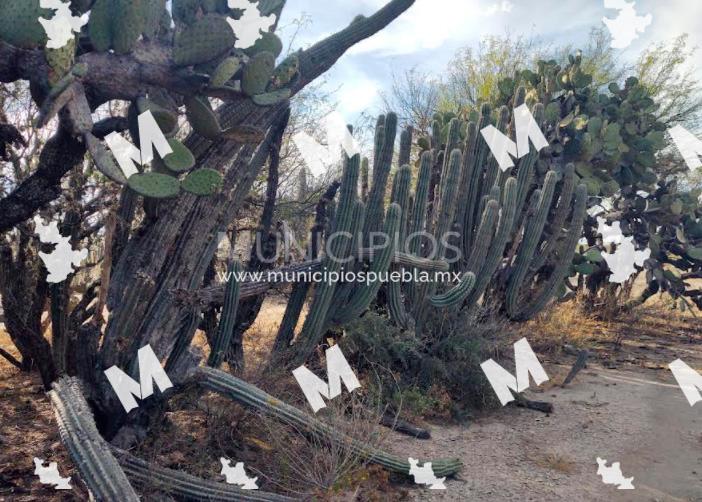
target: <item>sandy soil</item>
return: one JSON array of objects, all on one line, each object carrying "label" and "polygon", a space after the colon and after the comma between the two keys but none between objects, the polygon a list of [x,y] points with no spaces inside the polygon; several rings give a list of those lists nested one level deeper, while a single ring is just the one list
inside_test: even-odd
[{"label": "sandy soil", "polygon": [[[702,332],[698,328],[697,335],[674,340],[667,336],[655,341],[645,337],[629,341],[615,359],[601,353],[565,388],[558,386],[570,368],[563,363],[543,362],[551,380],[538,389],[527,392],[528,398],[553,402],[555,410],[552,415],[508,406],[488,417],[480,419],[466,427],[433,425],[431,440],[421,441],[399,436],[391,442],[394,452],[411,452],[424,457],[458,457],[465,463],[460,478],[446,481],[446,491],[413,488],[412,500],[545,501],[702,501],[702,404],[691,407],[678,386],[672,374],[664,365],[679,357],[696,370],[702,370]],[[634,477],[635,490],[619,490],[613,485],[605,485],[597,474],[597,456],[612,462],[619,461],[625,477]]]}]

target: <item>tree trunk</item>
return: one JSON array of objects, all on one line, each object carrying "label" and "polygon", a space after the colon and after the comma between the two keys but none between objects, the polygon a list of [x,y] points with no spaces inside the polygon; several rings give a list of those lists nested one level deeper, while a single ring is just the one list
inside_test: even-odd
[{"label": "tree trunk", "polygon": [[[265,201],[256,237],[252,246],[248,267],[248,271],[259,272],[272,269],[275,264],[275,257],[277,253],[277,243],[276,234],[273,230],[273,219],[275,210],[279,180],[280,151],[284,132],[288,124],[290,116],[290,110],[288,109],[275,127],[272,138],[272,145],[270,153],[266,193]],[[266,295],[262,294],[243,300],[239,305],[229,350],[226,358],[231,370],[240,373],[244,368],[243,336],[257,318]]]}]

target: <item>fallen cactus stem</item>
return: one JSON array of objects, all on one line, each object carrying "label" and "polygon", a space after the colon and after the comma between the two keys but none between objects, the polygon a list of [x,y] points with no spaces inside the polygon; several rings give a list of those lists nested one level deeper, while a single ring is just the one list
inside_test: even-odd
[{"label": "fallen cactus stem", "polygon": [[96,500],[128,502],[139,502],[139,498],[112,453],[108,444],[101,436],[97,429],[90,409],[82,393],[79,380],[74,377],[63,377],[52,384],[53,390],[48,392],[58,425],[60,436],[80,474]]},{"label": "fallen cactus stem", "polygon": [[[209,367],[200,367],[198,371],[199,383],[205,388],[229,397],[246,407],[274,417],[282,422],[291,424],[303,431],[315,434],[328,441],[349,449],[354,454],[367,461],[381,466],[393,472],[409,475],[410,465],[407,459],[400,458],[367,445],[347,435],[334,430],[331,426],[272,396],[252,385],[227,373]],[[431,462],[433,471],[436,477],[450,476],[456,474],[462,466],[460,459],[439,459]]]},{"label": "fallen cactus stem", "polygon": [[113,452],[129,478],[138,486],[147,486],[188,500],[203,501],[267,501],[278,502],[291,501],[295,499],[273,493],[256,490],[245,490],[225,483],[206,480],[197,477],[180,471],[166,468],[150,463],[132,455],[123,450],[112,447]]}]

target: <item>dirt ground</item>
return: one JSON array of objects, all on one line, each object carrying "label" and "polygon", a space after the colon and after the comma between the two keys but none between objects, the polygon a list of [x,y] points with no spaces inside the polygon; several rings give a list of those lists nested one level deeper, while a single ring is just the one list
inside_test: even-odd
[{"label": "dirt ground", "polygon": [[[536,325],[527,326],[528,336],[551,380],[526,392],[529,398],[554,403],[552,415],[510,406],[462,425],[430,424],[432,439],[422,441],[393,433],[387,447],[397,454],[424,458],[460,457],[465,465],[459,477],[447,480],[445,492],[405,483],[395,495],[383,494],[385,500],[516,501],[702,501],[702,403],[691,408],[666,365],[679,357],[695,370],[702,371],[702,321],[656,309],[639,311],[638,318],[616,323],[605,323],[562,316],[551,321],[548,328],[562,333],[562,340]],[[0,358],[0,501],[67,500],[88,500],[78,482],[70,493],[59,493],[39,483],[32,461],[33,456],[58,463],[61,476],[77,475],[58,437],[50,407],[36,376],[22,374]],[[597,474],[596,457],[619,463],[625,477],[634,477],[635,491],[619,490],[614,485],[605,485]],[[567,388],[559,387],[575,358],[560,351],[561,344],[573,342],[587,347],[593,352],[588,365]],[[262,320],[264,330],[275,329],[277,307],[272,304]],[[10,346],[5,333],[0,333],[0,346]],[[621,338],[621,348],[614,343]]]},{"label": "dirt ground", "polygon": [[[575,358],[539,356],[551,380],[525,393],[529,399],[553,402],[554,411],[552,415],[510,406],[466,426],[432,426],[432,439],[424,442],[399,436],[391,444],[394,451],[421,454],[425,457],[459,457],[465,467],[458,479],[446,481],[446,491],[412,490],[412,500],[451,501],[465,500],[496,501],[649,501],[653,502],[702,501],[702,404],[691,407],[666,365],[679,357],[696,371],[702,371],[702,322],[689,318],[681,320],[658,310],[642,315],[635,332],[625,324],[609,326],[610,330],[628,330],[620,351],[605,337],[594,343],[593,356],[587,367],[565,388],[560,386]],[[633,478],[634,490],[619,490],[615,485],[605,485],[597,474],[597,457],[620,463],[623,476]]]}]

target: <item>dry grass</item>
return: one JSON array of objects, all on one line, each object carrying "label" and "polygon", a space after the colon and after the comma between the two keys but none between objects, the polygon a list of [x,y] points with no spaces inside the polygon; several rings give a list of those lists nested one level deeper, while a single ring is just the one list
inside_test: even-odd
[{"label": "dry grass", "polygon": [[569,302],[556,305],[521,326],[520,332],[527,337],[534,350],[542,352],[558,352],[565,343],[578,347],[586,347],[598,341],[611,339],[612,323],[585,316],[575,303]]},{"label": "dry grass", "polygon": [[521,327],[522,336],[526,336],[535,351],[548,354],[555,357],[560,355],[565,345],[588,349],[594,357],[598,358],[608,365],[615,365],[624,362],[642,367],[658,369],[677,357],[674,347],[680,344],[699,344],[702,340],[702,318],[696,317],[689,310],[684,312],[670,308],[670,304],[657,296],[643,306],[622,314],[615,319],[608,321],[585,315],[575,302],[570,302],[556,305],[533,320],[526,323]]},{"label": "dry grass", "polygon": [[[52,411],[37,373],[22,373],[0,356],[0,437],[0,500],[26,502],[39,500],[51,502],[81,500],[87,500],[87,493],[77,480],[75,469],[60,441]],[[68,493],[54,490],[52,486],[40,484],[38,477],[34,475],[33,457],[57,463],[59,472],[63,477],[72,476],[72,485],[75,489]],[[19,354],[5,331],[0,327],[0,345],[19,359]]]},{"label": "dry grass", "polygon": [[541,467],[563,473],[570,474],[575,471],[575,462],[566,456],[558,453],[549,452],[545,454],[540,455],[535,459],[535,463]]}]

